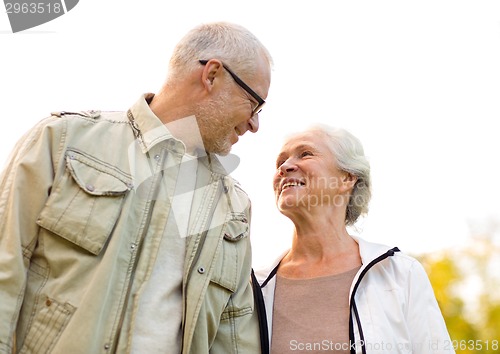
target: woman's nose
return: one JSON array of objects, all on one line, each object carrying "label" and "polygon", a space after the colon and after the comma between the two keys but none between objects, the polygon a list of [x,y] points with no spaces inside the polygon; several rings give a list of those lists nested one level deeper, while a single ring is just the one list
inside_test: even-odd
[{"label": "woman's nose", "polygon": [[298,169],[297,165],[288,159],[282,164],[278,167],[278,174],[281,176],[283,176],[288,173],[296,171]]}]

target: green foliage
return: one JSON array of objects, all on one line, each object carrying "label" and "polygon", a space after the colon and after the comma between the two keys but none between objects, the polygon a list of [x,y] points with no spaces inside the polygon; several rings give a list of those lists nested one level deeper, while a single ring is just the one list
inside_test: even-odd
[{"label": "green foliage", "polygon": [[500,247],[494,243],[494,229],[490,233],[473,236],[465,247],[417,257],[422,263],[427,272],[446,323],[451,338],[455,345],[457,354],[480,353],[500,353],[500,292],[500,278],[498,270],[498,263],[500,259]]}]

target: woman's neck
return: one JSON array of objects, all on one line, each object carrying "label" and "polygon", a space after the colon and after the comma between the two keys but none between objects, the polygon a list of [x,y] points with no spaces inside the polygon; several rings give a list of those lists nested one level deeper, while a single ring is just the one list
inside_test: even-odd
[{"label": "woman's neck", "polygon": [[337,274],[347,271],[360,266],[361,262],[358,244],[349,234],[346,229],[344,219],[333,215],[315,215],[311,217],[305,217],[299,220],[295,220],[295,228],[291,250],[284,258],[281,263],[278,272],[281,275],[293,278],[303,278]]}]

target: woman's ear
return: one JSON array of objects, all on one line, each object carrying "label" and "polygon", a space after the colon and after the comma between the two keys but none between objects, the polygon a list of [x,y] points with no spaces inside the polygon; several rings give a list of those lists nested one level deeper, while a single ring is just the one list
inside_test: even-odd
[{"label": "woman's ear", "polygon": [[346,172],[342,178],[343,185],[345,189],[345,191],[352,191],[358,179],[358,177],[350,173]]}]

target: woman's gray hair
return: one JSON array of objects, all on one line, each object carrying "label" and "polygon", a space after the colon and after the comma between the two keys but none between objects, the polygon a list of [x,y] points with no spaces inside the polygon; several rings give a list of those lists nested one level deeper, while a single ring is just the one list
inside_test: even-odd
[{"label": "woman's gray hair", "polygon": [[197,26],[186,34],[175,47],[169,65],[169,73],[170,77],[176,77],[183,74],[188,73],[200,66],[199,60],[205,60],[216,59],[220,60],[239,75],[250,75],[256,72],[257,58],[264,56],[272,66],[272,59],[268,51],[263,45],[252,33],[242,26],[225,22],[216,22]]},{"label": "woman's gray hair", "polygon": [[368,205],[371,198],[370,164],[364,153],[363,146],[359,139],[345,129],[331,127],[326,125],[316,125],[308,129],[310,131],[317,131],[323,133],[328,139],[327,144],[335,157],[339,168],[343,171],[347,172],[357,177],[357,180],[353,188],[349,202],[347,207],[345,219],[346,225],[353,225],[361,215],[368,213]]}]

